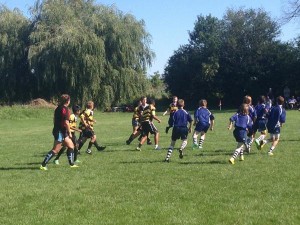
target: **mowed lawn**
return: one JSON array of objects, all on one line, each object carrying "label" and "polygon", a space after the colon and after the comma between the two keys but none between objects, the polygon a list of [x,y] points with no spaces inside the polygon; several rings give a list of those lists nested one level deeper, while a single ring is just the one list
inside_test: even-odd
[{"label": "mowed lawn", "polygon": [[[177,150],[173,152],[170,163],[163,162],[170,142],[171,132],[166,135],[164,131],[169,116],[162,117],[160,112],[156,113],[162,120],[161,124],[156,123],[160,133],[160,144],[162,150],[154,150],[154,146],[143,146],[141,152],[136,151],[137,139],[129,146],[124,143],[131,132],[131,113],[109,113],[95,112],[96,123],[95,128],[98,140],[107,147],[102,153],[93,148],[93,155],[87,155],[84,151],[87,145],[85,145],[79,158],[82,162],[77,169],[69,168],[66,155],[61,156],[60,165],[48,164],[49,171],[40,171],[39,167],[45,155],[52,147],[53,138],[51,133],[52,129],[53,109],[36,109],[17,107],[1,107],[0,112],[1,119],[0,132],[0,225],[33,225],[37,224],[50,225],[80,225],[119,224],[137,225],[152,224],[209,224],[214,225],[225,224],[300,225],[300,153],[299,149],[300,135],[300,111],[288,111],[286,123],[282,129],[281,139],[273,157],[267,156],[268,145],[260,152],[253,145],[251,154],[246,154],[243,162],[237,160],[235,166],[227,163],[236,146],[232,131],[227,130],[228,119],[234,111],[214,111],[216,119],[215,131],[208,131],[203,150],[192,150],[192,135],[189,136],[189,142],[183,159],[179,159]],[[179,147],[181,141],[177,141],[176,146]]]}]

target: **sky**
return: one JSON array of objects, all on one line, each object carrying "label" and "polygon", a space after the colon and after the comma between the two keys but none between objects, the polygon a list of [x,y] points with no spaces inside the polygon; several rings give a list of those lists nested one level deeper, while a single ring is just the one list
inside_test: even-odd
[{"label": "sky", "polygon": [[[265,10],[275,20],[279,19],[283,14],[283,10],[288,0],[95,0],[95,4],[102,4],[108,6],[114,6],[124,13],[132,14],[138,20],[144,20],[146,30],[152,37],[152,42],[150,47],[156,56],[151,67],[147,71],[148,75],[152,75],[156,72],[163,73],[168,60],[180,46],[188,43],[189,38],[188,31],[192,31],[198,15],[206,16],[210,14],[215,17],[222,19],[227,9],[232,8],[237,9],[241,7],[247,9],[252,8],[256,9],[260,8]],[[300,35],[300,24],[292,21],[281,27],[282,35],[278,38],[283,41],[288,41]],[[18,8],[23,12],[25,16],[28,16],[28,8],[34,4],[35,0],[0,0],[0,4],[5,4],[9,9]]]}]

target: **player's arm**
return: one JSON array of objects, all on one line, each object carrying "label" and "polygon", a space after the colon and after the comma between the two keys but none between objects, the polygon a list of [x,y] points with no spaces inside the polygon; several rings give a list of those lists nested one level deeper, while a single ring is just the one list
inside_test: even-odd
[{"label": "player's arm", "polygon": [[81,122],[85,125],[83,126],[87,128],[89,127],[89,125],[86,120],[86,114],[84,113],[80,115]]},{"label": "player's arm", "polygon": [[164,116],[168,113],[169,109],[169,108],[163,113],[163,117]]},{"label": "player's arm", "polygon": [[69,128],[73,131],[83,132],[82,131],[82,130],[75,127],[73,127]]},{"label": "player's arm", "polygon": [[69,135],[69,137],[72,137],[71,130],[68,118],[67,120],[64,120],[64,126],[66,129]]}]

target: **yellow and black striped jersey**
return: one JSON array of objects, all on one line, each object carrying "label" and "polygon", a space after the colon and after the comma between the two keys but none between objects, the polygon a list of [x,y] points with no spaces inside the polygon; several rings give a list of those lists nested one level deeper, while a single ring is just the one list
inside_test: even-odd
[{"label": "yellow and black striped jersey", "polygon": [[155,112],[156,108],[152,105],[151,104],[149,105],[143,106],[139,106],[139,110],[140,120],[142,122],[147,121],[151,121],[153,120],[153,116],[155,116]]},{"label": "yellow and black striped jersey", "polygon": [[94,121],[93,116],[93,110],[89,109],[85,109],[85,111],[84,112],[80,114],[80,118],[81,120],[80,124],[79,126],[81,130],[85,130],[86,129],[85,125],[82,121],[83,120],[91,127],[89,128],[93,130]]},{"label": "yellow and black striped jersey", "polygon": [[134,108],[133,117],[132,118],[136,120],[138,120],[140,118],[139,111],[139,106],[138,106]]},{"label": "yellow and black striped jersey", "polygon": [[178,107],[176,103],[172,102],[169,106],[170,115],[171,114],[175,113],[174,112],[178,110]]}]

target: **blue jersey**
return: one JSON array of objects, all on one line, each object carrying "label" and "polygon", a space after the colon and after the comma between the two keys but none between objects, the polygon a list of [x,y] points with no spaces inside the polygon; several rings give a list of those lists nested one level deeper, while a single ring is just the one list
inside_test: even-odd
[{"label": "blue jersey", "polygon": [[209,126],[211,124],[211,120],[214,120],[214,116],[213,115],[208,109],[203,107],[199,107],[195,112],[194,114],[194,118],[198,125],[199,124]]},{"label": "blue jersey", "polygon": [[266,113],[267,111],[266,104],[262,103],[263,104],[259,104],[255,106],[256,116],[257,114],[257,120],[267,119],[266,118]]},{"label": "blue jersey", "polygon": [[249,115],[253,122],[257,117],[257,114],[253,106],[252,105],[248,105],[249,107]]},{"label": "blue jersey", "polygon": [[177,127],[187,127],[189,121],[190,124],[193,121],[190,114],[185,110],[183,109],[178,109],[178,110],[174,112],[173,117],[174,125],[172,126]]},{"label": "blue jersey", "polygon": [[286,112],[284,108],[282,108],[282,105],[276,105],[271,108],[267,116],[268,117],[267,126],[268,130],[274,130],[276,128],[280,127],[280,124],[285,122],[286,118]]},{"label": "blue jersey", "polygon": [[252,126],[252,120],[250,116],[249,115],[245,115],[238,113],[234,114],[230,119],[231,122],[234,122],[235,126],[235,128],[246,130],[251,128]]}]

